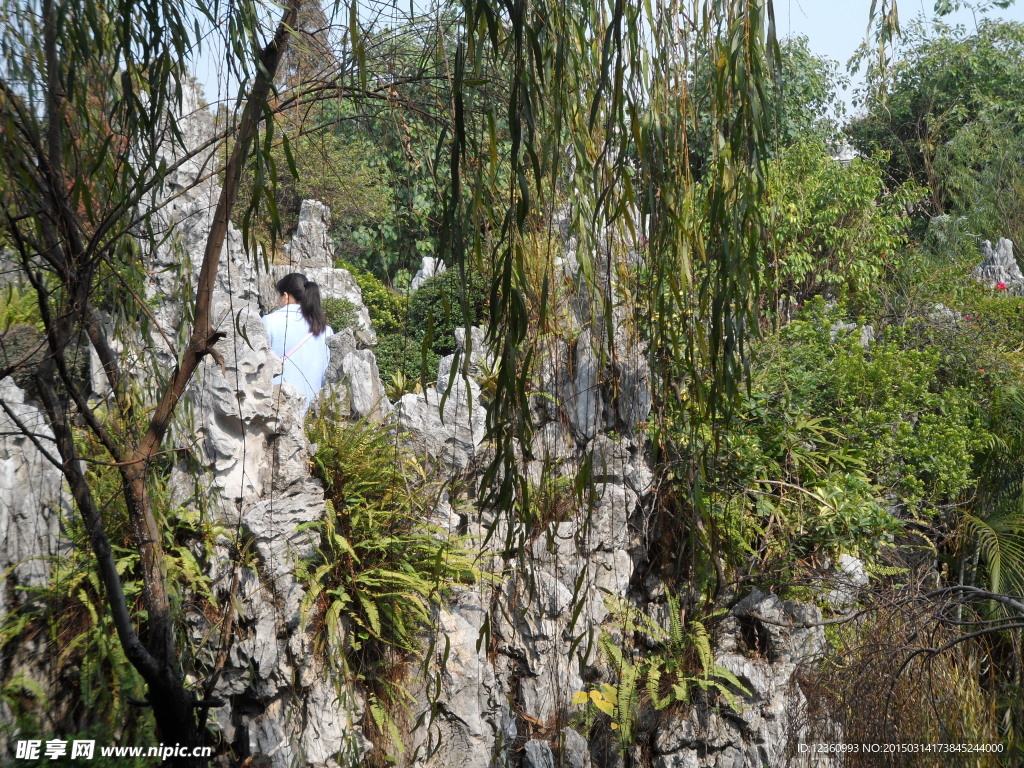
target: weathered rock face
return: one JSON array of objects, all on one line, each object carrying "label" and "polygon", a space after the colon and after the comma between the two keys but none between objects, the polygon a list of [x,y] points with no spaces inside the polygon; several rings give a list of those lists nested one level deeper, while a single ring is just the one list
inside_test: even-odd
[{"label": "weathered rock face", "polygon": [[[184,88],[181,115],[177,119],[182,138],[181,147],[168,141],[162,149],[163,158],[171,169],[166,176],[162,187],[154,191],[150,223],[153,233],[140,233],[140,242],[152,245],[146,257],[149,264],[146,297],[154,303],[153,319],[171,340],[183,325],[184,309],[191,300],[201,266],[208,234],[212,228],[215,206],[220,193],[217,175],[210,172],[215,166],[214,124],[212,114],[201,106],[198,94],[191,89]],[[231,296],[237,304],[257,301],[259,293],[259,275],[254,266],[261,261],[255,254],[247,254],[243,246],[241,232],[229,224],[216,278],[216,290]],[[164,336],[154,329],[152,333],[160,364],[173,364],[175,356],[166,346]],[[197,151],[203,146],[211,147],[207,152]]]},{"label": "weathered rock face", "polygon": [[[297,765],[349,766],[367,746],[359,728],[363,704],[356,689],[330,679],[301,620],[304,589],[295,576],[298,561],[313,554],[319,536],[307,527],[325,516],[323,491],[309,475],[310,448],[302,426],[303,398],[288,385],[273,385],[282,363],[271,351],[260,311],[276,306],[275,280],[296,266],[275,266],[269,275],[258,272],[259,260],[244,253],[239,234],[230,226],[213,299],[213,326],[225,336],[217,345],[218,357],[206,357],[188,389],[175,424],[176,445],[189,459],[175,468],[171,488],[177,500],[189,507],[200,502],[209,520],[223,531],[209,566],[213,593],[228,613],[232,633],[224,638],[201,610],[186,614],[201,666],[212,670],[223,647],[228,653],[211,695],[228,703],[211,711],[211,720],[237,755],[265,755],[273,768]],[[191,295],[186,288],[198,268],[219,189],[212,181],[193,186],[205,158],[184,164],[162,192],[169,200],[159,221],[168,234],[151,256],[154,265],[150,296],[161,296],[157,318],[173,339]],[[329,211],[319,203],[304,203],[298,229],[288,251],[298,267],[322,286],[323,295],[349,299],[356,310],[358,327],[338,336],[338,378],[351,384],[353,413],[369,416],[383,397],[371,352],[358,350],[355,344],[377,341],[358,288],[348,271],[333,269],[333,250],[327,235]],[[213,125],[199,114],[184,119],[186,147],[200,146],[211,134]],[[173,267],[179,261],[189,268],[181,278]],[[238,557],[244,547],[250,557]]]},{"label": "weathered rock face", "polygon": [[[269,352],[269,340],[255,305],[249,304],[234,312],[229,297],[217,296],[214,302],[215,327],[226,335],[218,345],[225,365],[207,358],[190,387],[178,434],[194,436],[188,468],[178,467],[173,484],[183,501],[203,495],[213,522],[250,543],[254,563],[235,560],[231,535],[218,546],[219,560],[212,575],[214,594],[239,608],[226,662],[212,695],[232,703],[211,713],[223,737],[240,754],[264,754],[272,766],[349,764],[338,760],[364,742],[357,724],[362,716],[362,701],[354,688],[335,688],[301,622],[304,589],[294,574],[298,560],[313,555],[319,537],[306,527],[325,516],[323,491],[309,475],[310,452],[301,421],[303,398],[288,385],[276,386],[271,382],[281,362]],[[210,663],[221,639],[201,614],[190,616],[202,656]]]},{"label": "weathered rock face", "polygon": [[[39,409],[26,399],[23,391],[8,377],[0,381],[0,451],[0,582],[3,598],[0,602],[0,622],[6,621],[9,613],[29,605],[34,599],[32,590],[44,587],[49,583],[53,562],[66,553],[66,544],[61,537],[62,521],[73,513],[70,495],[62,483],[62,474],[45,455],[58,456],[52,433]],[[0,681],[22,679],[35,682],[52,704],[46,715],[60,723],[64,713],[49,663],[50,649],[46,632],[35,633],[19,646],[9,642],[0,658]],[[0,723],[7,725],[15,722],[6,696],[0,699]],[[10,729],[0,728],[0,754],[13,753]]]},{"label": "weathered rock face", "polygon": [[327,206],[316,200],[304,200],[300,205],[298,224],[290,242],[284,246],[284,252],[290,265],[297,271],[316,269],[329,269],[333,267],[333,242],[329,234],[331,213]]},{"label": "weathered rock face", "polygon": [[446,270],[446,266],[440,258],[430,257],[423,257],[420,268],[414,276],[410,284],[410,290],[415,291],[419,289],[425,281],[433,277],[443,274]]},{"label": "weathered rock face", "polygon": [[[801,755],[795,745],[812,741],[802,719],[807,702],[796,680],[797,664],[822,654],[826,648],[821,626],[802,628],[801,624],[812,624],[822,619],[817,608],[763,594],[756,590],[738,604],[720,629],[715,662],[731,672],[750,693],[737,698],[736,707],[713,708],[700,699],[690,709],[667,716],[658,726],[653,743],[654,765],[663,768],[690,766],[697,768],[717,768],[721,766],[790,766],[794,767],[829,766],[840,764],[834,755]],[[830,741],[842,741],[838,732],[831,735]]]},{"label": "weathered rock face", "polygon": [[994,288],[1001,282],[1012,293],[1019,295],[1024,287],[1024,277],[1013,255],[1014,243],[1006,238],[1000,238],[994,250],[988,240],[982,242],[982,251],[983,261],[975,270],[976,278]]},{"label": "weathered rock face", "polygon": [[[59,554],[60,516],[69,511],[69,498],[62,486],[62,473],[46,458],[43,451],[56,458],[57,452],[52,433],[39,409],[26,401],[22,391],[10,377],[0,380],[0,398],[7,410],[0,410],[0,538],[5,544],[0,550],[0,573],[9,574],[4,584],[6,595],[17,604],[27,598],[18,588],[43,586],[50,572],[49,559]],[[8,602],[0,603],[0,618],[5,614]],[[22,427],[36,439],[22,433]]]},{"label": "weathered rock face", "polygon": [[451,466],[454,471],[465,471],[480,448],[486,429],[486,413],[479,397],[471,400],[469,387],[458,378],[446,397],[431,386],[422,394],[410,393],[403,396],[395,405],[394,419],[408,447],[415,455]]}]

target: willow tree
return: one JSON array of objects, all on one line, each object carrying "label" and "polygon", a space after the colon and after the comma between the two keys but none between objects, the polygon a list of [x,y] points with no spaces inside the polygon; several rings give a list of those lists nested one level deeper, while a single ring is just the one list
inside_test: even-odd
[{"label": "willow tree", "polygon": [[[262,39],[260,6],[247,2],[226,8],[200,2],[193,9],[160,0],[102,3],[87,0],[44,0],[6,4],[0,14],[0,154],[3,178],[3,240],[35,290],[45,335],[43,358],[35,373],[35,386],[55,439],[51,444],[22,422],[5,401],[0,407],[62,473],[87,531],[119,642],[148,687],[148,701],[164,742],[193,746],[203,743],[201,723],[210,702],[199,701],[186,681],[176,636],[160,530],[148,482],[178,402],[202,358],[215,353],[219,334],[213,330],[210,309],[214,281],[244,163],[255,145],[276,73],[301,1],[285,3],[271,37]],[[96,306],[102,285],[111,284],[124,301],[138,301],[137,315],[145,310],[130,288],[130,275],[140,269],[136,237],[152,234],[152,196],[169,170],[160,150],[168,143],[181,145],[177,126],[167,117],[177,112],[188,80],[185,63],[199,41],[200,26],[193,13],[215,25],[226,12],[226,41],[237,62],[242,110],[233,132],[233,150],[224,167],[224,181],[203,258],[187,343],[154,407],[143,407],[132,398],[131,377],[119,360]],[[115,560],[101,502],[83,470],[83,459],[72,424],[79,418],[118,472],[132,540],[140,561],[143,613],[129,605]],[[74,369],[81,339],[87,338],[96,350],[114,397],[103,411],[88,402],[88,391]],[[25,361],[17,359],[0,372],[0,378]],[[181,765],[199,763],[191,758],[176,758]]]},{"label": "willow tree", "polygon": [[[757,246],[762,227],[761,198],[770,139],[765,95],[776,45],[771,0],[719,0],[693,3],[503,2],[465,0],[465,38],[457,52],[454,66],[456,135],[451,156],[452,189],[448,202],[448,245],[457,269],[488,264],[492,276],[489,336],[503,362],[487,418],[498,452],[485,480],[490,503],[506,509],[529,504],[530,486],[516,471],[516,444],[531,445],[527,375],[536,362],[536,335],[555,315],[556,276],[552,249],[536,254],[536,233],[563,219],[580,243],[577,254],[593,306],[592,327],[611,339],[619,322],[615,307],[628,304],[646,327],[659,404],[656,418],[685,422],[692,431],[690,446],[673,446],[673,461],[687,455],[692,490],[699,493],[700,451],[693,452],[698,433],[728,407],[741,388],[745,340],[756,330]],[[487,119],[474,126],[465,116],[474,103],[469,88],[492,57],[506,63],[508,104],[490,106]],[[708,105],[713,134],[710,185],[702,191],[690,167],[688,126],[696,125],[698,104]],[[699,99],[691,90],[698,52],[717,64]],[[494,145],[494,125],[506,119],[509,130],[508,172],[499,174],[500,153]],[[646,253],[639,269],[623,273],[619,267],[642,242]],[[707,532],[710,521],[676,519],[678,526]]]}]

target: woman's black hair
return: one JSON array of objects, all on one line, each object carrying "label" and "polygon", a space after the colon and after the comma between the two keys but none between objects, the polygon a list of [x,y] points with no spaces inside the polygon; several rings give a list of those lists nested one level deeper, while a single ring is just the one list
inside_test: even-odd
[{"label": "woman's black hair", "polygon": [[279,294],[288,294],[299,303],[301,312],[314,336],[319,336],[325,331],[327,323],[325,313],[322,306],[319,286],[314,282],[308,281],[302,273],[290,273],[276,282],[276,287]]}]

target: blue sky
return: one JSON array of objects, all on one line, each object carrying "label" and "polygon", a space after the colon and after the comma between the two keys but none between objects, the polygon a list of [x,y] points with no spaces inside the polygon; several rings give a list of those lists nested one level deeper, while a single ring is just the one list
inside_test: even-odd
[{"label": "blue sky", "polygon": [[[838,61],[844,70],[848,59],[865,39],[871,0],[775,0],[776,19],[779,36],[806,34],[812,52]],[[1024,22],[1024,0],[1018,0],[1007,9],[993,9],[976,15],[970,9],[964,9],[943,18],[946,24],[961,24],[971,30],[981,18],[998,18]],[[933,14],[934,0],[898,0],[897,4],[900,20],[903,25],[922,13],[930,18]],[[849,111],[854,88],[862,82],[862,74],[852,76],[850,89],[840,94],[846,102]]]}]

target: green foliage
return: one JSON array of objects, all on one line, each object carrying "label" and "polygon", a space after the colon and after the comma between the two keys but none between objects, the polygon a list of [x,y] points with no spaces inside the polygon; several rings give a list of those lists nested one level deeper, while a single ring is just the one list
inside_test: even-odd
[{"label": "green foliage", "polygon": [[9,283],[0,292],[0,332],[5,332],[13,325],[26,325],[34,327],[39,331],[44,330],[35,291],[23,289]]},{"label": "green foliage", "polygon": [[306,115],[302,123],[286,118],[278,119],[277,131],[288,134],[290,151],[295,163],[294,174],[282,142],[275,143],[268,160],[253,158],[243,178],[235,217],[240,225],[253,207],[258,171],[257,162],[273,163],[276,180],[275,204],[271,207],[265,199],[258,197],[252,215],[253,236],[268,243],[277,225],[282,236],[289,236],[296,228],[302,201],[308,199],[317,200],[327,205],[331,212],[331,233],[342,252],[350,256],[362,248],[351,233],[364,222],[380,218],[391,207],[390,190],[386,171],[373,164],[374,146],[363,141],[344,139],[319,123],[330,123],[330,116],[322,109]]},{"label": "green foliage", "polygon": [[1018,377],[1016,385],[995,388],[985,411],[985,418],[990,437],[983,447],[976,463],[977,487],[970,504],[961,517],[962,538],[954,560],[954,568],[961,574],[964,582],[984,587],[996,593],[1024,594],[1024,447],[1024,378]]},{"label": "green foliage", "polygon": [[790,399],[789,410],[815,414],[848,445],[856,446],[866,469],[887,495],[923,512],[949,502],[970,484],[972,456],[985,435],[977,421],[970,390],[953,386],[940,386],[942,362],[938,350],[911,348],[899,328],[892,327],[867,350],[862,346],[859,328],[852,332],[835,326],[842,321],[841,309],[828,310],[818,301],[806,313],[779,334],[780,347],[765,368],[763,380],[769,391]]},{"label": "green foliage", "polygon": [[1018,85],[1024,75],[1024,23],[986,20],[973,31],[936,22],[930,26],[919,20],[912,22],[905,31],[894,61],[888,68],[869,68],[867,94],[864,102],[865,116],[851,123],[847,131],[856,147],[865,153],[887,152],[890,175],[898,181],[913,179],[932,190],[941,212],[941,182],[934,165],[936,155],[962,128],[979,119],[990,109],[1019,110]]},{"label": "green foliage", "polygon": [[779,44],[780,51],[779,70],[769,84],[769,105],[773,112],[772,119],[777,145],[783,148],[800,141],[814,139],[834,146],[839,133],[837,121],[844,116],[845,106],[837,92],[840,87],[845,90],[850,81],[841,71],[838,63],[832,59],[818,56],[811,52],[808,37],[801,35],[782,39]]},{"label": "green foliage", "polygon": [[[811,53],[808,37],[800,35],[779,40],[777,68],[765,86],[763,107],[770,129],[771,155],[797,142],[809,142],[832,146],[836,144],[840,133],[837,119],[843,116],[845,105],[836,92],[838,88],[847,86],[850,81],[841,73],[837,61]],[[695,174],[702,176],[710,170],[711,149],[717,128],[712,115],[711,103],[714,93],[711,80],[716,76],[717,59],[705,50],[698,48],[693,96],[697,106],[689,146]]]},{"label": "green foliage", "polygon": [[[352,230],[350,239],[354,247],[347,250],[349,260],[397,287],[406,288],[424,256],[438,255],[445,214],[447,188],[451,182],[450,166],[442,151],[451,136],[451,109],[454,99],[452,76],[461,23],[460,14],[452,6],[409,23],[364,30],[361,43],[367,66],[391,83],[386,101],[369,108],[344,110],[334,129],[343,140],[361,142],[374,148],[371,161],[388,179],[389,205],[378,218],[363,221]],[[488,86],[464,86],[463,97]],[[467,120],[482,121],[480,115],[466,115]]]},{"label": "green foliage", "polygon": [[408,309],[408,298],[387,287],[384,283],[371,273],[341,261],[339,266],[348,269],[353,276],[361,291],[363,302],[368,311],[375,330],[379,336],[385,336],[402,333],[406,328],[406,317]]},{"label": "green foliage", "polygon": [[[26,676],[5,679],[0,695],[11,707],[21,739],[32,733],[64,739],[73,738],[66,732],[48,733],[44,723],[58,721],[101,743],[148,746],[156,743],[156,728],[151,709],[137,706],[147,696],[145,682],[126,657],[117,634],[83,520],[78,513],[61,518],[62,551],[46,561],[48,576],[44,582],[26,586],[5,581],[13,575],[4,573],[4,587],[18,594],[17,604],[10,605],[0,624],[0,645],[14,649],[25,647],[31,638],[40,636],[52,651],[52,679],[75,682],[59,684],[60,700],[46,701],[40,688]],[[183,611],[186,605],[210,618],[218,610],[204,561],[213,556],[214,541],[224,532],[204,521],[198,510],[170,509],[166,488],[155,477],[150,489],[163,532],[168,585],[176,610]],[[141,608],[143,588],[141,558],[134,548],[117,469],[103,462],[109,457],[91,437],[79,432],[82,454],[99,460],[86,465],[90,484],[104,509],[116,565],[129,609]],[[178,627],[179,642],[190,644],[189,629],[184,622]]]},{"label": "green foliage", "polygon": [[452,585],[474,581],[479,573],[459,539],[454,539],[426,521],[436,501],[437,487],[425,482],[410,458],[403,455],[390,430],[367,422],[345,425],[328,410],[308,427],[309,439],[318,445],[312,464],[313,474],[325,484],[327,515],[311,527],[320,534],[321,542],[316,555],[297,571],[308,588],[303,604],[306,621],[316,631],[318,649],[333,669],[372,682],[386,679],[388,669],[407,655],[417,654],[416,637]]},{"label": "green foliage", "polygon": [[658,712],[676,704],[687,704],[693,701],[696,692],[719,695],[734,710],[737,706],[737,695],[746,696],[751,693],[730,671],[715,662],[709,634],[702,621],[691,620],[684,625],[679,599],[670,593],[668,599],[668,628],[664,627],[631,604],[616,596],[608,596],[607,601],[617,623],[636,640],[654,646],[654,650],[635,658],[608,633],[601,633],[599,646],[618,678],[616,685],[605,683],[588,692],[576,692],[573,703],[591,705],[610,718],[621,748],[627,747],[636,742],[636,728],[641,708],[649,706]]},{"label": "green foliage", "polygon": [[[861,343],[862,325],[844,323],[842,307],[828,308],[817,298],[791,323],[757,344],[752,356],[751,389],[742,399],[732,418],[698,434],[698,439],[714,445],[699,501],[699,514],[718,530],[717,553],[723,568],[737,568],[778,584],[817,556],[853,552],[870,563],[895,542],[907,519],[929,526],[945,520],[976,483],[975,460],[990,437],[975,407],[979,390],[949,382],[940,350],[932,345],[919,345],[900,328],[890,327],[866,349]],[[671,444],[685,436],[686,424],[665,424],[651,431],[657,444]],[[664,546],[669,554],[690,546],[666,529]]]},{"label": "green foliage", "polygon": [[801,303],[815,294],[850,295],[867,300],[885,276],[888,262],[896,258],[906,246],[910,223],[905,210],[920,194],[912,185],[903,185],[892,193],[884,187],[882,166],[875,161],[856,159],[846,166],[834,161],[821,143],[801,142],[784,149],[769,166],[768,197],[771,206],[770,243],[766,266],[775,274],[778,292]]},{"label": "green foliage", "polygon": [[429,337],[431,349],[438,355],[450,354],[456,350],[455,330],[486,322],[488,315],[488,299],[484,281],[478,274],[468,269],[464,280],[456,267],[426,281],[411,297],[408,310],[409,328],[413,338],[420,340]]},{"label": "green foliage", "polygon": [[330,297],[323,299],[322,305],[327,319],[327,323],[336,333],[346,328],[354,327],[357,321],[355,306],[347,299]]},{"label": "green foliage", "polygon": [[314,647],[334,674],[337,687],[355,681],[367,693],[366,727],[370,728],[379,747],[369,762],[385,761],[406,750],[399,722],[414,700],[403,683],[405,663],[423,653],[421,642],[431,618],[454,585],[471,583],[482,577],[462,539],[426,522],[438,500],[441,485],[429,483],[412,457],[404,455],[393,432],[383,426],[365,422],[345,425],[329,405],[308,427],[309,438],[317,444],[311,472],[325,484],[326,512],[323,519],[305,526],[319,534],[320,542],[314,557],[300,562],[295,573],[307,589],[301,605],[306,626],[314,632]]},{"label": "green foliage", "polygon": [[1024,243],[1024,124],[1017,110],[993,107],[985,110],[973,121],[963,126],[936,151],[935,168],[945,209],[954,215],[963,216],[968,229],[982,238],[994,240],[998,237],[1007,237],[1017,243]]},{"label": "green foliage", "polygon": [[432,383],[438,369],[440,356],[430,348],[423,350],[422,343],[400,333],[377,337],[379,342],[374,351],[382,381],[389,382],[400,374],[403,380],[412,386],[414,382]]}]

